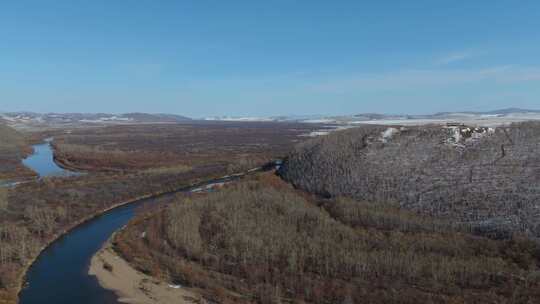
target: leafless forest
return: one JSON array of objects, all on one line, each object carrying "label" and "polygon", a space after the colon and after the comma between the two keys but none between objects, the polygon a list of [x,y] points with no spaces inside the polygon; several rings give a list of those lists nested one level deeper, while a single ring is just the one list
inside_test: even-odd
[{"label": "leafless forest", "polygon": [[299,188],[328,197],[348,196],[359,200],[397,202],[404,208],[424,214],[451,219],[455,222],[469,225],[474,232],[493,237],[509,237],[512,232],[523,232],[532,237],[540,237],[540,123],[528,122],[492,129],[480,128],[476,129],[459,126],[444,127],[434,126],[395,128],[372,126],[352,129],[316,139],[299,145],[291,154],[280,171],[281,176]]},{"label": "leafless forest", "polygon": [[20,161],[23,157],[31,152],[31,148],[27,143],[24,135],[9,127],[5,126],[0,123],[0,180],[7,179],[36,176],[34,175],[36,174],[24,166]]},{"label": "leafless forest", "polygon": [[[302,124],[253,124],[217,123],[198,125],[173,125],[120,126],[55,132],[56,161],[72,168],[87,169],[91,174],[67,178],[48,177],[11,188],[0,188],[0,303],[14,303],[24,268],[44,245],[88,215],[95,214],[115,204],[146,194],[170,190],[194,181],[223,175],[259,165],[271,159],[289,154],[279,172],[280,178],[268,172],[210,194],[178,195],[175,199],[144,210],[114,239],[115,250],[139,270],[170,282],[193,287],[207,300],[224,303],[533,303],[540,298],[540,249],[533,239],[540,234],[538,214],[540,166],[540,123],[525,123],[491,129],[460,126],[387,127],[365,126],[338,132],[303,142],[303,135],[314,129]],[[28,175],[20,163],[33,139],[6,128],[2,145],[4,177],[19,177]]]},{"label": "leafless forest", "polygon": [[162,279],[198,289],[205,298],[220,303],[531,303],[540,298],[538,267],[539,251],[535,243],[518,237],[502,241],[471,235],[450,223],[404,210],[395,204],[380,202],[373,203],[343,199],[325,200],[297,191],[274,176],[260,176],[254,180],[244,182],[205,196],[188,197],[180,196],[166,208],[152,213],[144,212],[115,238],[116,249],[131,263],[144,272]]}]

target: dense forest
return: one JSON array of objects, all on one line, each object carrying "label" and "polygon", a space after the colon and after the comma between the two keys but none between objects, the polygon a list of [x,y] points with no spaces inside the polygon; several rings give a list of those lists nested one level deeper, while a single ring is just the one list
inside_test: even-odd
[{"label": "dense forest", "polygon": [[27,154],[31,153],[32,148],[28,145],[24,135],[11,128],[0,123],[0,185],[3,180],[8,180],[33,176],[36,174],[22,165],[21,161]]},{"label": "dense forest", "polygon": [[540,178],[540,123],[529,122],[494,128],[475,128],[463,126],[432,126],[392,128],[379,126],[356,128],[336,133],[298,145],[285,162],[280,171],[282,177],[297,187],[327,197],[348,196],[359,200],[398,202],[401,207],[428,215],[451,218],[456,221],[471,226],[475,232],[497,238],[507,238],[515,231],[523,232],[533,237],[540,237],[540,189],[538,185]]},{"label": "dense forest", "polygon": [[116,236],[113,243],[118,252],[141,271],[172,282],[197,289],[210,301],[221,303],[530,303],[540,300],[540,278],[538,274],[540,251],[535,243],[515,235],[509,240],[499,241],[468,234],[467,229],[443,220],[419,215],[401,208],[397,204],[383,201],[371,202],[344,198],[324,199],[297,191],[274,175],[265,174],[207,195],[191,196],[178,195],[176,201],[161,209],[150,213],[146,210]]}]

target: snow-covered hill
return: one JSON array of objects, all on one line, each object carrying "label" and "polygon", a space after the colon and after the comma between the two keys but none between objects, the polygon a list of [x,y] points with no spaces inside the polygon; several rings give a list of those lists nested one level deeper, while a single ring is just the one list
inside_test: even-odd
[{"label": "snow-covered hill", "polygon": [[184,116],[169,114],[158,114],[136,113],[119,114],[97,113],[51,113],[15,112],[10,112],[6,113],[0,113],[0,121],[16,128],[57,127],[62,126],[94,125],[115,124],[160,123],[175,123],[192,120]]}]

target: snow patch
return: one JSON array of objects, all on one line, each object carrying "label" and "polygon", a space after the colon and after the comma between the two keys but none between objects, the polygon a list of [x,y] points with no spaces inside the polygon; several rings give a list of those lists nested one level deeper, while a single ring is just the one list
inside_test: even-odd
[{"label": "snow patch", "polygon": [[345,125],[341,125],[339,126],[334,126],[330,128],[327,128],[318,130],[305,134],[300,135],[300,136],[307,137],[313,137],[324,136],[336,131],[350,129],[350,128],[354,128],[356,126]]},{"label": "snow patch", "polygon": [[223,116],[221,117],[208,117],[204,118],[204,120],[211,121],[219,121],[238,122],[270,122],[274,120],[272,118],[262,117],[237,117]]},{"label": "snow patch", "polygon": [[329,131],[313,131],[306,135],[302,135],[304,136],[311,137],[315,137],[327,135],[331,132]]},{"label": "snow patch", "polygon": [[308,120],[303,120],[300,122],[307,123],[319,123],[323,124],[336,123],[336,120],[332,119],[306,119]]},{"label": "snow patch", "polygon": [[391,128],[388,128],[384,131],[381,134],[381,141],[384,143],[388,142],[392,137],[400,132],[398,129],[390,127]]},{"label": "snow patch", "polygon": [[464,148],[466,143],[473,143],[478,141],[485,136],[489,136],[495,133],[495,128],[491,127],[488,128],[484,127],[470,127],[462,125],[456,126],[450,126],[444,127],[450,131],[450,137],[446,141],[447,144],[461,148]]}]

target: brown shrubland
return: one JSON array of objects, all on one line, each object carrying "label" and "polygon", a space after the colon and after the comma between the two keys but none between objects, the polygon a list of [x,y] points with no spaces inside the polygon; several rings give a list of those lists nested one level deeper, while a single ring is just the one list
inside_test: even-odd
[{"label": "brown shrubland", "polygon": [[210,122],[196,122],[179,124],[114,126],[102,128],[74,130],[69,134],[56,134],[55,141],[56,154],[59,161],[72,167],[93,171],[130,171],[181,166],[192,167],[222,164],[232,173],[249,169],[266,162],[277,156],[285,156],[295,143],[301,139],[299,135],[308,133],[320,126],[314,125],[290,123],[268,123]]}]

